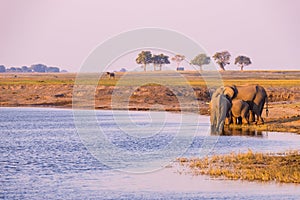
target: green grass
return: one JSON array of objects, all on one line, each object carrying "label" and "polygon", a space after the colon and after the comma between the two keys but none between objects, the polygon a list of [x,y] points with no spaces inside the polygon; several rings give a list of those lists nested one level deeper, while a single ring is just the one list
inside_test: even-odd
[{"label": "green grass", "polygon": [[9,74],[4,73],[0,75],[0,85],[24,85],[28,84],[32,85],[49,84],[72,84],[74,83],[75,75],[70,73],[64,74],[55,74],[47,73],[43,74],[33,73],[13,74],[7,73]]},{"label": "green grass", "polygon": [[73,84],[74,82],[75,81],[65,80],[0,80],[0,85],[33,85],[50,84]]},{"label": "green grass", "polygon": [[[218,86],[222,84],[228,85],[237,84],[235,85],[254,84],[259,84],[266,87],[274,87],[278,86],[287,87],[300,86],[300,71],[293,72],[287,71],[282,72],[274,71],[247,71],[243,72],[235,71],[228,71],[219,73],[215,72],[203,72],[202,75],[198,72],[193,71],[189,71],[178,73],[174,71],[163,71],[161,72],[140,72],[116,73],[116,79],[109,79],[104,74],[99,81],[98,79],[99,74],[91,73],[80,74],[76,79],[76,83],[89,85],[98,83],[105,86],[113,86],[117,85],[122,86],[135,86],[147,84],[158,84],[176,86],[184,86],[189,85],[195,87],[200,87],[208,85],[211,86]],[[56,74],[4,74],[6,73],[0,75],[0,85],[41,84],[74,84],[76,73]]]}]

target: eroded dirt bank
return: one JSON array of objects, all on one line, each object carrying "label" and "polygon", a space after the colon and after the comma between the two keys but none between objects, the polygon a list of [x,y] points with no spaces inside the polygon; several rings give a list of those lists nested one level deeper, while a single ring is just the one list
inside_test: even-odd
[{"label": "eroded dirt bank", "polygon": [[[210,101],[210,91],[193,72],[187,72],[182,74],[190,81],[192,90],[187,90],[185,86],[180,84],[176,85],[176,89],[170,90],[168,87],[154,84],[140,86],[122,85],[115,86],[115,84],[123,74],[117,74],[117,78],[113,80],[103,77],[103,83],[99,82],[98,86],[91,91],[95,96],[95,101],[86,102],[86,107],[94,107],[97,109],[119,109],[142,110],[156,110],[179,111],[195,112],[206,115],[209,114],[208,102]],[[266,124],[258,126],[250,126],[256,129],[274,131],[287,131],[300,133],[300,87],[298,83],[300,77],[294,72],[285,72],[281,74],[273,72],[258,72],[240,73],[239,79],[233,79],[233,75],[239,75],[235,72],[224,72],[223,78],[227,84],[252,84],[256,82],[262,85],[266,88],[269,99],[269,116],[267,119],[264,114]],[[47,106],[72,108],[72,102],[75,74],[0,74],[0,106]],[[82,89],[82,97],[86,96],[85,92],[90,90],[88,82]],[[243,76],[247,77],[249,82],[245,82]],[[74,96],[78,96],[78,89],[77,92]],[[282,85],[279,79],[282,78]],[[172,76],[168,78],[172,81]],[[120,98],[121,95],[124,99]]]}]

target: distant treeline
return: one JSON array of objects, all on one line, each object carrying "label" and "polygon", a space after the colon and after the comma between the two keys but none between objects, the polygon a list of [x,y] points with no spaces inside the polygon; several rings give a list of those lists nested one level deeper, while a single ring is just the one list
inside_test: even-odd
[{"label": "distant treeline", "polygon": [[0,73],[11,72],[29,73],[32,72],[47,73],[45,72],[55,73],[62,72],[66,72],[66,70],[60,70],[60,68],[56,67],[47,66],[43,64],[34,64],[29,67],[25,66],[19,67],[13,67],[7,68],[3,65],[0,65]]}]

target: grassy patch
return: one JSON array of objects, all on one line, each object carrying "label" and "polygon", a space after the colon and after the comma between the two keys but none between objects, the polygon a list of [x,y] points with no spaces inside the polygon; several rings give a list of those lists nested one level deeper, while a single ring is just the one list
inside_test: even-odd
[{"label": "grassy patch", "polygon": [[46,84],[50,85],[63,84],[74,84],[75,74],[70,73],[62,74],[56,73],[58,74],[49,73],[45,73],[41,74],[37,73],[18,73],[14,74],[8,73],[2,73],[4,74],[0,74],[0,85],[37,85]]},{"label": "grassy patch", "polygon": [[[206,86],[208,83],[211,87],[216,84],[220,85],[223,81],[225,85],[230,85],[234,84],[238,85],[249,84],[259,84],[268,87],[278,86],[287,87],[300,86],[300,71],[293,72],[285,71],[281,72],[273,71],[247,71],[243,72],[235,71],[228,71],[219,73],[206,71],[202,73],[194,71],[179,72],[171,71],[162,71],[160,72],[140,72],[116,73],[116,79],[109,79],[105,74],[87,73],[80,74],[80,76],[74,73],[61,73],[53,74],[49,73],[37,74],[39,73],[12,74],[6,73],[0,74],[0,85],[7,84],[11,85],[18,84],[74,84],[75,78],[77,77],[77,83],[84,84],[95,84],[97,81],[100,85],[111,86],[117,85],[122,86],[134,86],[152,83],[156,83],[175,86],[183,86],[187,85],[196,86]],[[99,74],[101,77],[99,80]]]},{"label": "grassy patch", "polygon": [[229,179],[235,180],[239,179],[241,180],[258,181],[274,181],[284,183],[300,183],[300,151],[287,152],[283,153],[273,154],[253,153],[250,149],[247,153],[239,153],[237,154],[233,153],[229,155],[223,155],[208,157],[201,159],[198,158],[194,159],[181,158],[177,160],[181,163],[179,164],[186,166],[190,168],[193,174],[198,175],[209,175],[213,177],[225,177]]}]

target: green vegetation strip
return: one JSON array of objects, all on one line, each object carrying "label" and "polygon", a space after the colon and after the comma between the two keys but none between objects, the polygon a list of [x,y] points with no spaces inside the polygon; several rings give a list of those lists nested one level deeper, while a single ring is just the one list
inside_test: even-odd
[{"label": "green vegetation strip", "polygon": [[[90,85],[98,82],[100,85],[109,86],[119,85],[120,86],[132,86],[155,83],[177,86],[181,86],[189,84],[196,87],[199,86],[206,86],[207,84],[211,86],[221,81],[223,81],[225,85],[230,85],[234,84],[238,85],[251,84],[260,84],[267,87],[270,86],[296,87],[300,85],[299,72],[283,72],[279,74],[269,71],[271,72],[246,72],[244,73],[227,71],[222,73],[222,77],[217,76],[214,72],[206,72],[202,75],[198,72],[181,72],[182,78],[178,78],[179,74],[171,71],[166,71],[164,72],[150,72],[144,73],[140,72],[120,73],[116,73],[116,79],[110,79],[104,74],[102,75],[100,80],[98,80],[100,74],[92,73],[81,74],[77,79],[75,83]],[[76,74],[69,73],[65,74],[34,74],[0,74],[0,85],[7,85],[38,84],[36,85],[45,84],[74,84]]]},{"label": "green vegetation strip", "polygon": [[181,165],[188,166],[191,170],[193,174],[198,175],[209,175],[213,177],[225,177],[229,179],[235,180],[264,181],[274,181],[284,183],[300,183],[300,151],[294,151],[277,154],[272,154],[254,153],[250,150],[246,153],[239,153],[237,154],[233,153],[229,155],[222,155],[204,158],[200,159],[198,158],[194,159],[180,158],[178,160]]},{"label": "green vegetation strip", "polygon": [[70,80],[0,80],[0,85],[44,85],[48,84],[48,85],[65,84],[74,84],[74,81]]}]

